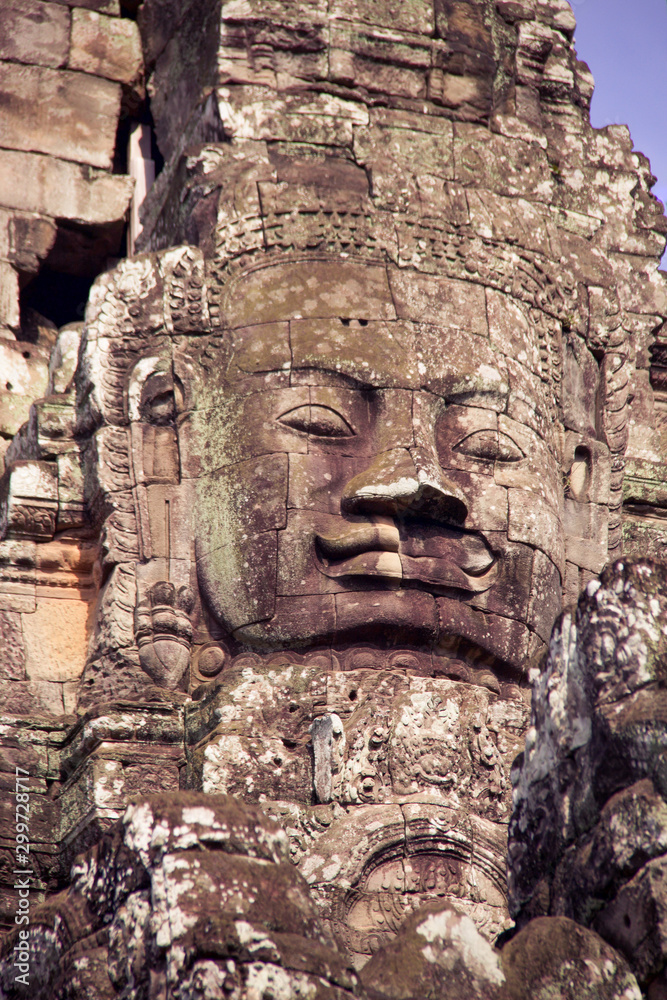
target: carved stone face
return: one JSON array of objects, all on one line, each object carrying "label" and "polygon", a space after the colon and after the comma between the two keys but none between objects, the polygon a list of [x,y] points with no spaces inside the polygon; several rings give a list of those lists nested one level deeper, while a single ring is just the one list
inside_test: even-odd
[{"label": "carved stone face", "polygon": [[530,653],[533,636],[544,636],[559,605],[563,553],[560,430],[551,417],[544,382],[539,379],[539,343],[512,299],[471,284],[353,261],[313,259],[260,265],[229,287],[224,308],[230,343],[204,370],[191,368],[182,378],[192,388],[180,432],[183,467],[195,480],[195,544],[200,589],[215,618],[236,639],[259,648],[362,641],[411,644],[437,651],[446,659],[485,658],[519,667]]}]

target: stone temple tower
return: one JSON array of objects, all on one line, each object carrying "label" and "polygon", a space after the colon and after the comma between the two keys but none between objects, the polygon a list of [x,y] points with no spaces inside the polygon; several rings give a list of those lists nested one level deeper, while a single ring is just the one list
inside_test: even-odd
[{"label": "stone temple tower", "polygon": [[[137,8],[11,0],[1,73],[9,107],[0,171],[8,176],[2,309],[4,476],[0,484],[0,695],[9,809],[3,828],[2,917],[7,930],[0,996],[163,998],[424,995],[517,998],[553,988],[548,960],[613,965],[602,987],[580,982],[572,996],[640,996],[661,997],[662,952],[636,968],[609,923],[591,929],[597,908],[572,905],[585,879],[553,874],[597,816],[587,797],[598,777],[574,784],[583,817],[570,828],[564,775],[598,723],[554,748],[581,708],[566,661],[582,671],[581,692],[603,687],[604,670],[575,630],[567,646],[561,611],[611,593],[634,560],[654,581],[666,531],[667,283],[658,268],[667,228],[648,165],[623,126],[590,127],[592,77],[573,49],[574,17],[566,0],[145,0]],[[657,584],[646,603],[646,648],[661,649],[663,589]],[[120,244],[134,178],[137,192],[151,160],[160,170],[144,201],[135,196],[128,257]],[[643,655],[622,694],[661,684],[661,660]],[[416,934],[441,951],[405,983]],[[508,893],[507,866],[513,765],[529,736],[514,804]],[[11,970],[15,948],[30,956],[31,995]],[[644,577],[636,568],[627,628],[634,634]],[[649,772],[608,781],[601,802]],[[635,825],[660,843],[667,826],[654,818]],[[18,855],[18,794],[31,800]],[[14,886],[17,859],[30,869],[27,897]],[[548,698],[559,682],[568,708],[560,716]],[[563,816],[559,835],[543,832],[544,815]],[[639,639],[612,669],[635,662]],[[560,778],[546,792],[547,758]],[[544,946],[545,968],[526,957]]]}]

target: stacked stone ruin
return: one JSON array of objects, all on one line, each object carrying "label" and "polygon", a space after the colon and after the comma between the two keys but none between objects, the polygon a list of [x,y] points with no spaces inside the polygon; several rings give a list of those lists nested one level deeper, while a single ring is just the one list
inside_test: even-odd
[{"label": "stacked stone ruin", "polygon": [[[591,74],[574,51],[575,18],[566,0],[169,0],[7,1],[0,12],[0,385],[0,636],[2,823],[0,830],[0,997],[286,1000],[291,997],[622,998],[667,997],[664,860],[667,849],[667,782],[664,771],[666,586],[667,281],[659,268],[667,226],[649,167],[624,126],[590,127]],[[135,204],[126,143],[139,125],[160,170],[145,200]],[[30,838],[29,896],[16,889],[17,836]],[[29,783],[29,832],[18,832],[19,777]],[[16,979],[15,956],[28,949],[30,986]]]}]

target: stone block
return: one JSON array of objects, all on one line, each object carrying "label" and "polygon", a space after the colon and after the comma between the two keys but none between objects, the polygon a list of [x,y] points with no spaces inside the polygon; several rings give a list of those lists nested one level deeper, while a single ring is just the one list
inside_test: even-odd
[{"label": "stone block", "polygon": [[270,734],[252,737],[226,732],[194,752],[192,766],[200,773],[201,787],[208,794],[227,794],[237,796],[245,802],[281,798],[281,789],[288,784],[294,797],[307,802],[310,797],[312,781],[310,755],[307,748],[303,746],[287,752],[283,740]]},{"label": "stone block", "polygon": [[5,537],[45,540],[52,538],[55,530],[55,520],[57,508],[57,473],[55,464],[43,461],[18,461],[5,473],[0,488],[1,505],[0,510],[0,532]]},{"label": "stone block", "polygon": [[[532,584],[528,620],[529,624],[545,642],[549,641],[555,620],[561,609],[561,580],[556,567],[543,552],[536,550],[533,558],[532,577]],[[570,578],[565,577],[570,587],[574,589],[571,579],[571,570],[572,564],[568,563]],[[576,596],[575,600],[579,593],[577,572]]]},{"label": "stone block", "polygon": [[506,409],[508,421],[514,422],[510,426],[521,425],[525,433],[532,431],[545,443],[548,452],[553,460],[560,456],[561,445],[558,437],[556,425],[550,413],[544,397],[544,390],[540,380],[521,365],[510,358],[507,362],[510,390]]},{"label": "stone block", "polygon": [[607,507],[594,504],[579,503],[566,497],[564,511],[565,545],[566,557],[568,561],[595,574],[600,573],[608,559],[608,531],[609,513]]},{"label": "stone block", "polygon": [[65,682],[61,685],[62,689],[64,710],[67,715],[75,715],[78,703],[79,683],[79,679]]},{"label": "stone block", "polygon": [[247,373],[266,372],[289,368],[291,360],[289,337],[289,325],[287,321],[264,324],[260,329],[256,327],[243,328],[235,332],[233,339],[233,362],[240,372]]},{"label": "stone block", "polygon": [[440,631],[442,636],[461,636],[503,661],[521,670],[524,666],[528,637],[526,626],[522,622],[499,615],[490,614],[459,601],[440,597],[436,599],[440,621]]},{"label": "stone block", "polygon": [[488,335],[484,290],[480,285],[445,277],[417,273],[410,269],[399,269],[391,268],[388,274],[398,317],[435,325],[444,328],[464,329],[468,332],[484,336]]},{"label": "stone block", "polygon": [[513,298],[502,294],[493,289],[486,288],[487,312],[491,342],[505,355],[513,358],[528,368],[534,374],[540,377],[540,345],[527,315],[528,310]]},{"label": "stone block", "polygon": [[360,881],[367,882],[376,865],[368,864],[369,860],[379,860],[396,845],[405,846],[405,819],[399,804],[384,804],[362,805],[353,811],[338,814],[318,842],[316,852],[304,858],[299,867],[308,884],[325,888],[335,886],[346,891],[356,887]]},{"label": "stone block", "polygon": [[491,476],[471,472],[457,471],[452,478],[465,497],[468,508],[468,515],[466,519],[466,528],[486,532],[503,531],[507,529],[508,521],[508,492],[506,487],[496,484]]},{"label": "stone block", "polygon": [[39,215],[13,212],[4,214],[7,218],[7,247],[6,252],[9,260],[19,272],[32,274],[37,272],[41,263],[53,246],[56,236],[56,227],[52,219]]},{"label": "stone block", "polygon": [[6,207],[58,217],[89,224],[101,224],[123,219],[130,203],[133,186],[131,178],[88,169],[78,164],[36,153],[2,149],[0,153],[0,188],[3,193],[3,202]]},{"label": "stone block", "polygon": [[345,582],[325,577],[312,554],[313,543],[312,536],[312,515],[310,511],[288,510],[287,530],[279,533],[277,589],[278,594],[287,596],[332,593],[345,589]]},{"label": "stone block", "polygon": [[[408,916],[400,927],[396,938],[387,933],[387,917],[382,920],[380,933],[376,932],[374,953],[361,972],[361,980],[371,996],[381,996],[391,1000],[402,1000],[406,997],[445,997],[449,1000],[468,1000],[473,997],[483,997],[487,1000],[504,1000],[505,994],[501,988],[505,978],[498,954],[479,932],[468,915],[461,912],[461,902],[456,898],[457,907],[444,899],[433,899],[425,889],[421,898],[405,906],[406,912],[423,902],[427,904]],[[447,873],[454,868],[454,862],[443,858],[438,869]],[[433,881],[431,870],[424,864],[422,880],[426,885]],[[443,895],[439,890],[430,890],[435,895]],[[469,958],[474,948],[474,962]]]},{"label": "stone block", "polygon": [[[525,622],[527,616],[531,591],[533,586],[532,571],[532,551],[523,544],[508,542],[505,532],[485,531],[484,536],[487,544],[499,559],[489,572],[490,587],[469,597],[470,604],[485,611]],[[470,586],[475,586],[471,580]]]},{"label": "stone block", "polygon": [[175,765],[168,765],[161,761],[153,764],[132,764],[125,766],[123,775],[125,784],[125,792],[128,797],[141,794],[148,794],[166,791],[178,791],[179,785],[179,771]]},{"label": "stone block", "polygon": [[466,75],[445,73],[440,69],[434,68],[429,75],[428,88],[428,97],[433,101],[446,107],[457,111],[459,116],[467,119],[478,120],[482,112],[487,114],[491,107],[492,99],[492,93],[490,81],[476,75]]},{"label": "stone block", "polygon": [[119,84],[75,72],[3,62],[0,66],[0,99],[4,108],[0,129],[0,144],[6,148],[45,153],[97,167],[111,168],[121,96]]},{"label": "stone block", "polygon": [[79,7],[94,10],[100,13],[107,14],[111,16],[120,17],[120,4],[119,0],[52,0],[52,2],[69,7]]},{"label": "stone block", "polygon": [[[63,684],[56,681],[35,679],[28,682],[26,686],[31,706],[29,710],[30,714],[62,716],[64,712]],[[26,702],[19,702],[18,706],[14,708],[14,712],[21,714],[27,711],[22,705]]]},{"label": "stone block", "polygon": [[253,536],[263,532],[285,528],[286,522],[288,457],[283,454],[274,454],[242,462],[213,474],[203,482],[198,504],[200,527],[198,538],[198,553],[204,554],[214,550],[221,541],[220,525],[225,523],[225,515],[236,521],[236,531],[227,529],[226,538],[232,545],[240,537]]},{"label": "stone block", "polygon": [[273,620],[256,625],[250,625],[237,631],[235,635],[241,641],[250,643],[259,641],[265,645],[273,643],[278,646],[289,640],[293,641],[294,636],[313,636],[319,641],[328,639],[334,634],[336,622],[334,595],[327,594],[300,596],[276,597]]},{"label": "stone block", "polygon": [[540,497],[526,490],[510,489],[508,493],[509,501],[509,527],[508,538],[512,541],[524,542],[542,550],[558,568],[562,578],[564,577],[565,561],[562,537],[562,525],[557,512],[548,507]]},{"label": "stone block", "polygon": [[[46,844],[51,838],[54,819],[54,803],[42,795],[35,794],[37,784],[33,781],[31,785],[32,794],[30,800],[29,816],[30,830],[30,846],[32,855],[33,845],[37,843]],[[16,806],[13,797],[9,795],[3,795],[0,804],[0,829],[4,831],[13,831],[15,827]]]},{"label": "stone block", "polygon": [[85,508],[82,471],[77,453],[66,453],[58,456],[56,460],[58,471],[58,505],[57,526],[58,530],[82,527],[86,524],[86,512]]},{"label": "stone block", "polygon": [[568,606],[576,603],[579,597],[582,587],[580,581],[580,567],[570,562],[566,562],[566,566],[565,577],[563,583],[563,606]]},{"label": "stone block", "polygon": [[130,20],[111,18],[97,12],[75,8],[72,13],[71,47],[68,65],[70,69],[78,70],[128,85],[138,81],[143,65],[140,36],[136,23]]},{"label": "stone block", "polygon": [[469,187],[467,193],[471,224],[480,237],[518,245],[527,249],[536,251],[548,257],[552,252],[549,240],[550,213],[546,206],[518,197],[514,198],[503,196],[479,187]]},{"label": "stone block", "polygon": [[56,455],[65,453],[74,449],[73,443],[75,414],[73,396],[51,396],[39,400],[31,414],[29,433],[31,440],[36,440],[41,456],[50,458]]},{"label": "stone block", "polygon": [[[172,486],[154,482],[145,490],[146,518],[142,510],[142,530],[146,536],[142,541],[145,555],[150,550],[152,558],[182,559],[189,553],[191,541],[190,532],[190,512],[187,508],[188,500],[184,497]],[[144,496],[138,501],[143,504]]]},{"label": "stone block", "polygon": [[[275,588],[277,553],[277,531],[268,531],[254,537],[252,541],[253,565],[249,565],[244,553],[238,544],[223,544],[205,553],[198,553],[198,567],[201,591],[219,619],[223,619],[230,629],[235,630],[272,617],[275,610]],[[220,580],[225,580],[225,587],[219,588]]]},{"label": "stone block", "polygon": [[15,612],[0,612],[0,647],[2,651],[2,662],[0,666],[0,676],[4,680],[12,680],[17,681],[25,679],[25,656],[21,622],[21,616]]},{"label": "stone block", "polygon": [[296,203],[304,210],[340,211],[344,212],[368,210],[369,183],[367,175],[362,168],[339,159],[330,159],[324,163],[320,160],[296,160],[292,163],[276,156],[276,169],[278,184],[274,180],[260,180],[258,186],[263,214],[290,212]]},{"label": "stone block", "polygon": [[437,35],[442,38],[446,38],[455,49],[472,49],[482,52],[493,53],[493,43],[488,25],[485,21],[484,15],[479,5],[469,0],[435,0],[434,5],[435,11]]},{"label": "stone block", "polygon": [[636,980],[629,967],[619,954],[595,933],[564,917],[557,916],[535,918],[506,944],[501,953],[501,965],[505,978],[502,996],[512,1000],[547,1000],[552,997],[573,1000],[640,1000],[641,994]]},{"label": "stone block", "polygon": [[17,330],[20,324],[19,305],[19,283],[17,271],[6,261],[0,261],[0,326],[8,327]]},{"label": "stone block", "polygon": [[247,275],[227,301],[220,318],[232,328],[277,321],[338,316],[342,319],[394,319],[395,313],[385,268],[372,264],[362,266],[341,260],[334,269],[329,263],[312,260],[283,268],[278,264],[275,269],[276,280],[270,284],[267,280],[267,269]]},{"label": "stone block", "polygon": [[17,727],[7,726],[0,770],[3,774],[3,782],[7,782],[7,776],[15,777],[16,766],[29,771],[31,788],[44,787],[46,783],[45,778],[49,775],[48,760],[48,748],[44,741],[45,731],[48,732],[48,724],[41,734],[33,730],[30,734],[30,740],[21,739],[23,728],[20,723]]},{"label": "stone block", "polygon": [[623,502],[630,505],[648,504],[660,508],[667,508],[667,470],[665,470],[664,463],[655,463],[650,461],[630,459],[626,461],[625,474],[623,484]]},{"label": "stone block", "polygon": [[414,121],[417,115],[395,114],[375,115],[377,131],[356,130],[355,135],[355,151],[357,159],[372,173],[374,202],[379,206],[400,206],[404,210],[422,190],[433,206],[434,214],[440,214],[446,207],[453,213],[452,218],[465,216],[467,222],[467,206],[443,185],[442,180],[453,176],[452,142],[452,125],[445,120],[437,119],[433,128],[427,131],[422,124]]},{"label": "stone block", "polygon": [[660,437],[656,430],[656,418],[653,395],[651,391],[649,371],[634,371],[630,378],[629,393],[632,400],[632,406],[628,429],[629,435],[627,456],[637,460],[662,464],[661,445]]},{"label": "stone block", "polygon": [[67,8],[54,3],[47,3],[40,0],[7,0],[0,9],[0,59],[40,65],[56,68],[62,66],[66,61],[69,44],[70,16]]},{"label": "stone block", "polygon": [[[368,124],[368,111],[363,105],[328,95],[291,95],[286,98],[282,95],[268,96],[271,92],[259,87],[221,88],[217,90],[219,113],[227,134],[239,139],[269,140],[310,143],[321,145],[352,146],[353,140],[353,126]],[[155,93],[160,81],[154,79],[151,85]],[[244,94],[240,90],[252,92]]]},{"label": "stone block", "polygon": [[511,452],[514,445],[524,456],[516,462],[496,462],[494,476],[496,483],[512,488],[528,490],[543,498],[550,507],[558,509],[562,501],[560,482],[562,478],[559,463],[545,442],[538,436],[517,421],[500,414],[498,421],[498,431],[504,446]]},{"label": "stone block", "polygon": [[643,984],[661,970],[667,958],[667,860],[664,856],[646,864],[631,881],[623,886],[615,897],[597,916],[595,926],[598,933],[627,956],[636,971],[639,982]]},{"label": "stone block", "polygon": [[49,394],[60,394],[68,391],[77,366],[79,346],[81,341],[82,323],[73,323],[64,327],[59,331],[56,343],[49,360],[49,379],[48,390]]},{"label": "stone block", "polygon": [[331,20],[360,22],[380,27],[426,35],[431,35],[434,30],[434,12],[431,0],[392,0],[388,3],[381,0],[333,0],[329,14]]},{"label": "stone block", "polygon": [[[36,605],[36,589],[34,580],[23,580],[1,579],[0,584],[0,610],[16,612],[24,612],[29,613],[34,612]],[[8,543],[0,543],[5,545]]]},{"label": "stone block", "polygon": [[[416,388],[419,380],[414,353],[410,350],[412,333],[407,324],[368,320],[361,320],[363,325],[340,319],[296,319],[290,325],[294,367],[338,371],[379,388],[390,387]],[[375,304],[370,300],[365,306],[369,313]],[[356,305],[350,302],[347,307]],[[360,305],[358,311],[364,308]]]},{"label": "stone block", "polygon": [[470,47],[464,43],[456,42],[452,45],[437,43],[433,48],[433,60],[434,68],[440,69],[444,73],[465,78],[478,78],[488,94],[490,82],[493,78],[495,70],[492,45],[483,44],[481,48]]},{"label": "stone block", "polygon": [[[356,85],[362,87],[372,93],[380,92],[393,97],[416,100],[425,98],[427,92],[426,75],[423,69],[392,65],[388,62],[384,63],[354,53],[351,58],[353,77]],[[426,52],[427,58],[430,53]]]},{"label": "stone block", "polygon": [[[428,642],[434,638],[438,629],[438,616],[435,598],[430,594],[414,590],[402,590],[394,592],[381,591],[377,592],[370,591],[364,592],[362,601],[360,593],[344,593],[335,595],[336,625],[339,635],[355,637],[362,635],[369,641],[395,633],[416,631],[417,622],[421,640]],[[372,622],[368,621],[372,614]]]},{"label": "stone block", "polygon": [[456,165],[456,179],[463,184],[485,188],[500,195],[530,197],[549,203],[554,183],[545,152],[537,146],[492,133],[487,128],[465,123],[457,123],[454,128],[454,157]]}]

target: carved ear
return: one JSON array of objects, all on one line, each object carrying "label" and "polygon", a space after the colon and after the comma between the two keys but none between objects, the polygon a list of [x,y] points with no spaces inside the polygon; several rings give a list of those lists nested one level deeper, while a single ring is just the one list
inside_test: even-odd
[{"label": "carved ear", "polygon": [[567,483],[568,493],[573,499],[582,502],[588,501],[592,474],[592,457],[590,449],[585,445],[578,445],[575,449]]},{"label": "carved ear", "polygon": [[563,522],[566,552],[566,573],[565,594],[567,602],[576,600],[580,592],[591,577],[599,574],[608,560],[609,532],[609,494],[611,467],[611,460],[608,446],[591,436],[569,431],[565,435],[563,463],[564,493]]},{"label": "carved ear", "polygon": [[566,498],[581,503],[592,503],[606,506],[609,502],[609,488],[611,468],[611,461],[609,449],[606,444],[598,440],[592,434],[583,434],[572,431],[566,431],[564,441],[563,462],[564,493]]}]

